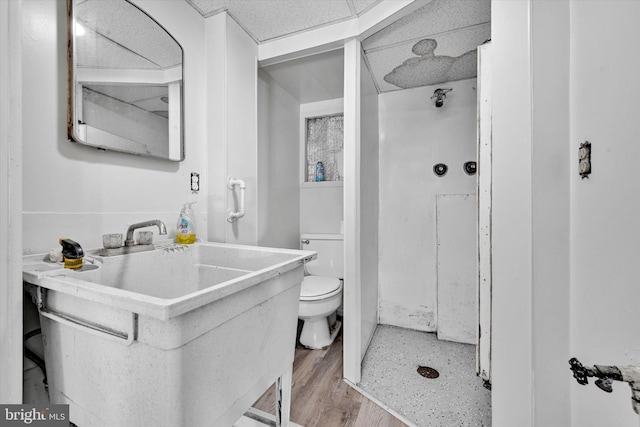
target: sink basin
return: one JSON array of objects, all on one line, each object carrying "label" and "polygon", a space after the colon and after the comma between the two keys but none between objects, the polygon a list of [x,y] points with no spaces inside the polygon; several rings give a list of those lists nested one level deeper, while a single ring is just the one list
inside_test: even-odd
[{"label": "sink basin", "polygon": [[51,404],[70,404],[70,421],[81,426],[147,425],[162,426],[232,426],[275,381],[280,389],[278,406],[283,426],[288,423],[291,377],[295,346],[299,297],[304,263],[316,257],[315,252],[212,243],[196,243],[192,245],[165,244],[143,252],[106,256],[98,250],[87,252],[84,266],[78,270],[63,269],[63,265],[46,261],[45,254],[24,256],[23,261],[23,279],[37,301],[41,321]]},{"label": "sink basin", "polygon": [[292,269],[316,257],[316,252],[214,243],[198,243],[191,245],[160,244],[156,249],[105,257],[105,249],[88,250],[84,267],[78,270],[64,269],[62,264],[45,261],[44,254],[25,256],[23,260],[23,278],[25,282],[62,292],[72,294],[160,319],[168,319],[221,298]]}]

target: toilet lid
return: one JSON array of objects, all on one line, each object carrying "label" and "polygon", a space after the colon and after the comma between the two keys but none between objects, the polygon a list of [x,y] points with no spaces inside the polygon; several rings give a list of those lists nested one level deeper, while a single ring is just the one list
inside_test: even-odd
[{"label": "toilet lid", "polygon": [[341,289],[341,282],[338,278],[321,276],[305,276],[302,283],[301,290],[301,299],[304,300],[317,299],[321,297],[328,297],[340,291]]}]

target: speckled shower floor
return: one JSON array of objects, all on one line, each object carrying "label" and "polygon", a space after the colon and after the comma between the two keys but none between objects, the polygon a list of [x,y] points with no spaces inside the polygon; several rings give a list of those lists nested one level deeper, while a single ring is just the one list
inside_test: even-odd
[{"label": "speckled shower floor", "polygon": [[[422,332],[379,324],[362,364],[362,379],[359,387],[420,427],[476,426],[491,427],[491,392],[483,387],[483,382],[475,373],[475,356],[476,346],[437,340],[435,334]],[[437,370],[441,375],[435,379],[427,379],[416,373],[418,366],[428,366]]]}]

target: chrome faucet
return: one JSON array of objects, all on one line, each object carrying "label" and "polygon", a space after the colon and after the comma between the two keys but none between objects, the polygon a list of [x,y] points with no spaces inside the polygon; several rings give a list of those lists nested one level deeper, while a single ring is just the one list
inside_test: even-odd
[{"label": "chrome faucet", "polygon": [[142,228],[150,226],[157,226],[159,229],[159,235],[166,235],[167,233],[165,224],[161,221],[156,219],[154,220],[150,220],[130,225],[127,230],[126,238],[125,242],[125,246],[134,246],[135,244],[133,234],[136,229]]}]

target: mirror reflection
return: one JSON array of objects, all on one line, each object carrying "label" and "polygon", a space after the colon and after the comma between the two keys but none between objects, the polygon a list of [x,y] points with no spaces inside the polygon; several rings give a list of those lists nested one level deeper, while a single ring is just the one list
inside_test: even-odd
[{"label": "mirror reflection", "polygon": [[183,52],[181,47],[166,30],[142,10],[126,0],[72,0],[71,5],[71,41],[70,46],[72,86],[70,116],[70,136],[76,142],[100,148],[177,161],[184,160],[182,118]]}]

